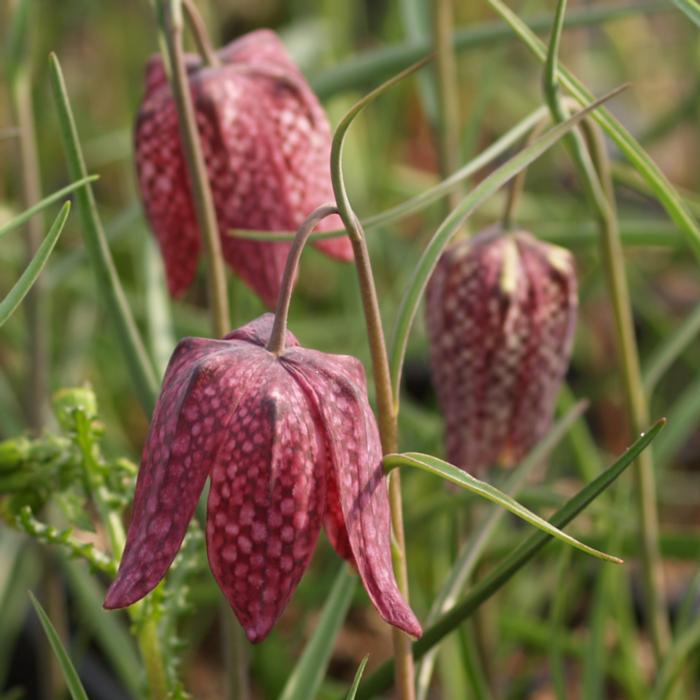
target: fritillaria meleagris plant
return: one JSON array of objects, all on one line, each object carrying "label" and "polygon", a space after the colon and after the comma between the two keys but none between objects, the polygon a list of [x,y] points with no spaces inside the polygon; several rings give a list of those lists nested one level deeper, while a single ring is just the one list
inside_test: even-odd
[{"label": "fritillaria meleagris plant", "polygon": [[439,403],[445,419],[445,441],[448,460],[471,473],[482,474],[486,468],[497,463],[509,466],[521,459],[546,431],[551,421],[555,399],[569,363],[577,310],[577,286],[573,258],[565,249],[539,241],[526,231],[507,233],[493,226],[469,240],[457,242],[443,254],[431,278],[426,297],[427,327],[430,343],[433,377]]},{"label": "fritillaria meleagris plant", "polygon": [[353,357],[327,354],[301,347],[288,331],[285,346],[278,354],[267,349],[273,318],[269,313],[220,339],[186,338],[179,343],[169,364],[144,448],[136,489],[133,514],[118,575],[105,598],[105,608],[126,607],[151,591],[164,576],[179,549],[207,478],[211,479],[207,510],[207,549],[211,569],[251,642],[263,640],[280,616],[310,560],[322,525],[336,551],[357,568],[371,601],[386,621],[417,637],[421,634],[420,624],[398,591],[392,567],[389,505],[377,424],[367,399],[365,375],[361,363]]},{"label": "fritillaria meleagris plant", "polygon": [[[236,40],[218,52],[219,66],[206,66],[198,56],[187,56],[188,78],[215,208],[223,255],[227,263],[261,298],[269,308],[274,308],[290,243],[246,240],[228,235],[232,229],[295,230],[310,211],[333,197],[329,166],[330,130],[324,111],[298,68],[294,65],[277,36],[269,30],[258,30]],[[145,210],[163,253],[169,290],[174,296],[183,293],[193,280],[202,243],[189,186],[187,168],[180,141],[176,106],[160,56],[151,57],[146,71],[145,94],[137,119],[135,137],[138,180]],[[315,245],[327,254],[343,261],[352,259],[352,248],[345,237],[319,241]],[[334,215],[321,223],[321,231],[340,228],[340,220]]]}]

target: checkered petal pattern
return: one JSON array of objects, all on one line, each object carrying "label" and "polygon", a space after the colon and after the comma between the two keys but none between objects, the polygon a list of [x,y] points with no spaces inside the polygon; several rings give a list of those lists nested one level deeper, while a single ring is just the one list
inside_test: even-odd
[{"label": "checkered petal pattern", "polygon": [[577,285],[572,255],[564,249],[543,243],[524,231],[507,234],[494,226],[469,240],[456,243],[443,254],[429,283],[426,301],[426,319],[430,343],[433,378],[444,419],[447,460],[471,473],[482,474],[489,466],[500,463],[508,467],[520,460],[543,435],[550,425],[555,399],[569,363],[577,310]]},{"label": "checkered petal pattern", "polygon": [[[270,308],[274,308],[290,243],[241,240],[227,234],[237,228],[266,231],[295,230],[315,207],[334,199],[330,176],[330,128],[322,107],[275,34],[268,30],[257,30],[233,42],[219,52],[221,67],[203,66],[197,57],[188,56],[186,63],[202,148],[210,181],[224,257],[229,266],[253,289]],[[152,57],[146,69],[145,94],[137,119],[135,138],[137,176],[145,211],[162,251],[169,290],[174,297],[183,293],[193,281],[202,244],[180,141],[176,108],[160,57]],[[352,260],[352,249],[347,237],[316,242],[318,249],[340,260]],[[320,231],[343,228],[338,216],[331,216],[318,225]]]},{"label": "checkered petal pattern", "polygon": [[219,340],[185,339],[178,345],[169,365],[144,450],[137,483],[133,515],[120,568],[104,602],[105,608],[120,608],[137,601],[153,589],[167,571],[180,546],[207,477],[211,480],[207,509],[207,548],[211,571],[252,643],[264,639],[283,611],[311,559],[321,527],[325,526],[334,548],[358,570],[372,603],[385,620],[415,636],[422,634],[420,625],[398,590],[392,568],[388,497],[377,425],[367,399],[366,380],[361,364],[354,358],[322,353],[300,347],[291,333],[287,333],[285,349],[279,356],[266,350],[274,318],[268,314]]}]

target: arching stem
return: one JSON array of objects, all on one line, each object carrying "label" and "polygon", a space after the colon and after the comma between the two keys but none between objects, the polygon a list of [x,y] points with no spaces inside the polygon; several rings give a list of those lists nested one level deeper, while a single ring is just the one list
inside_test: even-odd
[{"label": "arching stem", "polygon": [[[502,217],[502,227],[504,231],[508,231],[512,229],[516,211],[524,189],[524,185],[527,172],[527,168],[524,168],[514,177],[508,190],[507,197]],[[548,116],[539,121],[529,133],[525,142],[525,148],[532,143],[542,134],[547,126],[551,121],[550,117]]]},{"label": "arching stem", "polygon": [[221,337],[229,331],[229,314],[226,281],[217,222],[209,180],[200,142],[195,113],[187,76],[182,45],[183,24],[181,0],[166,0],[164,11],[165,26],[164,30],[169,60],[172,71],[171,77],[173,93],[177,108],[178,121],[198,226],[204,240],[206,252],[210,303],[213,331],[216,336]]},{"label": "arching stem", "polygon": [[[649,421],[649,408],[642,378],[631,303],[627,281],[623,248],[620,239],[614,192],[608,159],[601,133],[591,119],[586,119],[585,125],[588,144],[580,132],[574,131],[566,140],[599,222],[600,230],[601,254],[615,321],[617,348],[631,430],[637,435]],[[664,579],[658,541],[659,530],[653,455],[652,451],[644,451],[636,461],[634,470],[636,485],[638,524],[641,542],[641,559],[645,591],[644,606],[656,663],[660,664],[670,644],[670,627],[665,608]],[[543,76],[543,91],[554,121],[561,122],[567,117],[566,108],[559,92],[558,52],[567,0],[558,0]]]},{"label": "arching stem", "polygon": [[194,1],[195,0],[182,0],[184,14],[197,46],[198,52],[207,65],[211,67],[221,66],[221,62],[213,48],[203,19]]},{"label": "arching stem", "polygon": [[327,216],[338,213],[336,206],[332,204],[325,204],[313,211],[304,221],[299,228],[292,243],[286,262],[277,303],[274,322],[267,348],[271,352],[278,355],[283,352],[287,325],[288,313],[300,258],[304,247],[315,227]]}]

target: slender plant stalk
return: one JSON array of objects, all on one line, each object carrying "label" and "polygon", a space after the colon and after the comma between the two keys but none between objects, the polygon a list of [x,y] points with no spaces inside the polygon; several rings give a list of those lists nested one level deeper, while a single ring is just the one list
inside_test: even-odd
[{"label": "slender plant stalk", "polygon": [[[39,277],[25,298],[25,307],[29,344],[26,403],[29,428],[37,435],[42,429],[47,417],[47,382],[49,355],[48,321],[46,311],[46,281]],[[35,204],[41,199],[41,182],[31,90],[31,83],[28,65],[18,67],[17,75],[10,82],[10,93],[15,120],[19,127],[18,149],[21,163],[22,197],[25,209]],[[42,241],[43,235],[44,219],[41,213],[27,221],[25,240],[27,265],[33,259]]]},{"label": "slender plant stalk", "polygon": [[[136,392],[147,415],[152,412],[158,391],[158,384],[153,367],[138,330],[114,264],[91,186],[87,185],[75,190],[75,202],[82,220],[85,245],[108,316],[113,325]],[[59,61],[55,54],[50,54],[49,69],[68,169],[71,179],[88,182],[85,162]]]},{"label": "slender plant stalk", "polygon": [[278,355],[284,351],[284,345],[287,326],[288,313],[300,258],[304,247],[314,229],[322,219],[330,215],[338,213],[338,209],[332,204],[326,204],[319,207],[310,214],[302,223],[297,232],[287,257],[276,308],[274,323],[267,346],[267,350]]},{"label": "slender plant stalk", "polygon": [[164,30],[169,62],[172,70],[171,83],[177,110],[180,133],[198,226],[204,241],[206,250],[210,306],[213,331],[216,336],[221,337],[229,331],[229,314],[225,272],[213,199],[199,137],[193,103],[189,88],[182,45],[183,31],[183,18],[181,0],[166,0],[164,16],[165,23]]},{"label": "slender plant stalk", "polygon": [[[626,274],[623,248],[620,239],[610,168],[601,133],[592,121],[587,120],[585,126],[591,150],[579,132],[570,133],[567,142],[599,221],[601,236],[601,253],[614,314],[618,353],[631,428],[634,434],[639,434],[649,422],[649,408],[642,377]],[[638,521],[642,547],[642,565],[645,588],[645,610],[657,665],[662,660],[670,643],[670,629],[666,614],[662,562],[658,544],[659,531],[653,456],[652,451],[645,451],[639,456],[634,469],[636,486]],[[557,56],[567,0],[559,0],[545,65],[543,84],[545,96],[554,120],[560,122],[567,118],[564,105],[559,95]]]},{"label": "slender plant stalk", "polygon": [[[9,94],[14,121],[17,126],[17,143],[20,166],[23,208],[27,209],[41,201],[41,178],[32,95],[31,62],[32,39],[30,26],[28,0],[13,3],[12,16],[18,48],[16,65],[9,65]],[[37,435],[41,433],[47,418],[47,391],[49,368],[49,327],[47,308],[46,282],[44,276],[38,276],[25,298],[24,307],[27,330],[28,346],[24,401],[28,425],[31,432]],[[52,572],[57,562],[54,553],[41,548],[38,553],[42,563],[41,596],[60,639],[65,643],[69,636],[63,584]],[[43,698],[51,698],[61,693],[63,685],[61,670],[54,654],[46,653],[50,648],[47,638],[39,643],[44,647],[40,662],[40,687]],[[26,264],[30,265],[42,243],[44,224],[43,212],[27,220],[24,238]]]},{"label": "slender plant stalk", "polygon": [[[514,225],[515,214],[523,192],[525,180],[528,168],[524,168],[514,177],[508,190],[507,197],[502,217],[502,226],[505,231],[511,230]],[[539,121],[529,133],[525,142],[525,148],[533,143],[544,131],[551,119],[547,116]]]},{"label": "slender plant stalk", "polygon": [[[210,184],[201,146],[192,97],[189,88],[183,52],[183,5],[189,25],[193,32],[199,51],[209,66],[217,66],[219,61],[209,41],[206,29],[194,3],[188,0],[165,0],[163,16],[163,31],[171,73],[170,80],[177,111],[180,135],[186,162],[191,194],[194,201],[197,224],[205,243],[206,263],[212,331],[216,337],[223,337],[230,328],[230,318],[227,285],[217,221]],[[237,625],[231,627],[229,619],[225,619],[223,632],[232,669],[227,675],[228,697],[243,700],[248,696],[248,669],[246,656],[239,652],[243,649],[242,629]],[[230,617],[229,606],[222,602],[222,616]]]},{"label": "slender plant stalk", "polygon": [[204,21],[199,12],[194,0],[182,0],[182,4],[189,29],[193,36],[199,52],[201,56],[209,67],[214,67],[221,65],[221,62],[216,53],[211,43]]},{"label": "slender plant stalk", "polygon": [[[91,445],[82,436],[86,431],[88,418],[83,414],[76,414],[79,440],[82,452],[87,485],[100,520],[105,529],[111,552],[115,562],[120,560],[125,546],[126,536],[121,517],[109,503],[110,495],[104,481],[104,477],[93,457]],[[151,608],[147,602],[141,601],[127,607],[127,613],[139,632],[136,633],[137,641],[144,663],[150,696],[154,700],[166,700],[169,696],[165,665],[159,638],[156,619],[150,614]]]},{"label": "slender plant stalk", "polygon": [[[331,155],[331,174],[337,209],[350,238],[352,244],[365,318],[373,369],[380,437],[384,455],[398,450],[397,410],[393,400],[389,364],[375,283],[363,228],[351,207],[344,185],[341,166],[342,150],[344,132],[338,129],[333,139]],[[389,498],[394,539],[393,560],[398,586],[405,600],[409,602],[409,592],[399,471],[395,470],[389,476]],[[414,667],[410,636],[392,626],[395,674],[400,700],[415,700]]]},{"label": "slender plant stalk", "polygon": [[[456,57],[452,41],[453,29],[453,0],[436,0],[433,4],[433,37],[435,56],[435,70],[437,85],[439,121],[437,131],[438,149],[441,175],[443,180],[456,171],[459,165],[460,137],[458,89]],[[456,207],[461,198],[461,189],[455,189],[448,196],[447,206],[451,209]]]}]

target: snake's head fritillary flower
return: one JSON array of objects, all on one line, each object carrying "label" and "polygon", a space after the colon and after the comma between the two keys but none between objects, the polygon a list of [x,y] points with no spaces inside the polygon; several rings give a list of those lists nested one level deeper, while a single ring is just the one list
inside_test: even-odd
[{"label": "snake's head fritillary flower", "polygon": [[[269,30],[258,30],[234,41],[219,52],[221,66],[207,67],[195,55],[187,58],[189,84],[211,187],[225,261],[273,309],[290,243],[245,240],[227,235],[233,228],[265,231],[296,230],[310,210],[334,198],[330,175],[330,129],[325,113],[298,68],[294,65],[277,36]],[[186,165],[181,147],[175,103],[159,56],[151,57],[146,71],[145,94],[137,119],[135,140],[138,180],[146,214],[163,253],[169,290],[175,296],[184,292],[193,280],[202,244],[190,191]],[[316,242],[319,249],[337,259],[351,260],[353,251],[346,237]],[[343,228],[338,216],[326,218],[318,230]]]},{"label": "snake's head fritillary flower", "polygon": [[508,466],[520,460],[545,433],[551,421],[555,399],[569,363],[577,310],[577,284],[572,256],[564,249],[540,242],[527,232],[505,233],[493,226],[470,240],[456,243],[444,253],[430,281],[427,294],[426,317],[431,350],[431,363],[438,400],[445,418],[446,451],[449,461],[476,475],[498,462]]},{"label": "snake's head fritillary flower", "polygon": [[263,640],[278,619],[310,561],[322,524],[335,550],[355,566],[375,607],[386,621],[417,637],[422,633],[418,621],[398,591],[392,568],[389,506],[377,425],[367,399],[365,375],[361,363],[353,357],[327,354],[300,347],[291,333],[286,334],[286,348],[278,355],[267,351],[273,316],[269,313],[219,340],[188,338],[179,343],[169,364],[143,453],[126,546],[118,574],[103,603],[106,608],[124,607],[142,598],[160,582],[178,551],[207,478],[211,480],[207,509],[206,538],[210,568],[251,642]]}]

